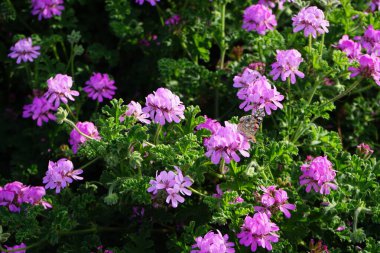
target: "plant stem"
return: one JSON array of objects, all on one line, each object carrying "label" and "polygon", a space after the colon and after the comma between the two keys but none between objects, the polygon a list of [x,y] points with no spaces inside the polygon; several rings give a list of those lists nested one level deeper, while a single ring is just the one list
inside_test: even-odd
[{"label": "plant stem", "polygon": [[162,125],[158,124],[154,139],[154,144],[157,145],[158,143],[159,137],[162,129]]},{"label": "plant stem", "polygon": [[309,53],[311,53],[312,47],[312,36],[313,35],[309,34]]},{"label": "plant stem", "polygon": [[70,108],[68,104],[65,104],[65,106],[68,111],[72,117],[76,120],[77,120],[77,118],[74,114]]},{"label": "plant stem", "polygon": [[82,170],[89,166],[101,158],[99,157],[96,158],[83,165],[79,168],[78,169],[78,170]]},{"label": "plant stem", "polygon": [[25,68],[28,81],[28,82],[30,85],[31,89],[33,89],[34,88],[33,83],[31,71],[29,66],[28,63],[25,63]]},{"label": "plant stem", "polygon": [[225,161],[223,157],[220,163],[219,170],[222,175],[224,174]]},{"label": "plant stem", "polygon": [[347,95],[359,85],[362,80],[362,78],[359,79],[355,82],[347,89],[346,90],[335,97],[324,103],[319,106],[321,107],[325,105],[330,102],[334,102],[339,99]]},{"label": "plant stem", "polygon": [[204,197],[206,197],[208,196],[198,191],[191,187],[188,187],[188,189],[189,189],[196,194]]},{"label": "plant stem", "polygon": [[367,213],[371,213],[371,210],[367,208],[361,206],[359,207],[355,210],[354,217],[353,226],[353,230],[354,234],[357,230],[358,217],[361,212],[364,211]]},{"label": "plant stem", "polygon": [[322,56],[323,52],[323,48],[324,44],[325,35],[323,32],[322,37],[321,43],[319,48],[320,54],[320,59],[324,58]]},{"label": "plant stem", "polygon": [[94,140],[98,141],[98,140],[82,132],[75,124],[75,123],[70,120],[66,119],[63,119],[63,121],[67,123],[73,127],[78,133],[88,139]]}]

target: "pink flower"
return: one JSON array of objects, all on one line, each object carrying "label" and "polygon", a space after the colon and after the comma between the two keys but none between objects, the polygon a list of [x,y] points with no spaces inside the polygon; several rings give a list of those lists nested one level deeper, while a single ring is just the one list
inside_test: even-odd
[{"label": "pink flower", "polygon": [[301,170],[304,174],[300,176],[300,185],[307,185],[306,192],[309,192],[313,188],[315,192],[319,192],[321,194],[326,194],[326,195],[330,193],[330,189],[336,190],[339,187],[333,183],[335,179],[336,173],[332,168],[332,164],[327,158],[327,156],[320,156],[313,159],[310,163],[304,164],[301,166]]},{"label": "pink flower", "polygon": [[46,189],[56,189],[56,193],[60,193],[61,189],[66,187],[75,180],[83,180],[83,177],[77,176],[83,173],[83,170],[74,170],[74,166],[72,162],[66,158],[62,158],[56,162],[49,161],[48,169],[45,176],[43,180]]},{"label": "pink flower", "polygon": [[350,40],[348,35],[343,35],[342,39],[340,40],[339,41],[338,48],[346,54],[349,59],[354,60],[358,59],[358,58],[361,54],[361,47],[360,43],[355,42],[352,40]]},{"label": "pink flower", "polygon": [[203,237],[200,236],[195,239],[196,244],[192,245],[192,249],[189,253],[234,253],[235,251],[234,247],[234,243],[230,242],[228,242],[229,237],[227,234],[223,236],[219,230],[217,230],[217,233],[212,232],[214,231],[210,231]]},{"label": "pink flower", "polygon": [[32,104],[25,105],[23,108],[23,113],[22,118],[27,118],[31,117],[32,119],[37,121],[37,126],[42,126],[43,122],[47,123],[50,120],[55,120],[56,118],[54,114],[51,112],[57,110],[43,97],[35,97],[33,100]]},{"label": "pink flower", "polygon": [[303,8],[297,15],[292,18],[293,22],[293,32],[298,32],[302,30],[304,30],[304,36],[307,37],[311,34],[315,39],[318,35],[323,34],[328,32],[328,29],[329,23],[325,18],[323,11],[318,8],[314,6],[310,6],[310,7]]},{"label": "pink flower", "polygon": [[41,20],[42,18],[46,19],[50,19],[54,16],[60,16],[62,11],[64,8],[63,3],[65,2],[62,0],[32,0],[32,14],[34,15],[38,15],[38,20]]},{"label": "pink flower", "polygon": [[376,84],[380,86],[380,58],[372,54],[372,55],[365,54],[365,55],[360,56],[358,60],[359,60],[360,67],[349,67],[348,70],[352,72],[350,76],[352,78],[361,75],[364,77],[372,77]]},{"label": "pink flower", "polygon": [[378,50],[378,45],[380,42],[380,30],[375,30],[372,25],[369,25],[367,29],[364,33],[364,35],[360,37],[360,35],[354,38],[360,42],[362,47],[366,50],[368,54],[375,53],[376,53],[376,47]]},{"label": "pink flower", "polygon": [[144,113],[141,106],[138,102],[132,101],[128,104],[128,110],[120,116],[119,120],[122,122],[124,121],[126,116],[132,116],[136,118],[139,121],[146,124],[150,124],[150,122],[152,121],[148,120],[149,116],[149,114]]},{"label": "pink flower", "polygon": [[344,230],[347,228],[344,226],[339,226],[336,230],[336,231],[340,231],[339,232]]},{"label": "pink flower", "polygon": [[165,199],[166,197],[166,203],[171,204],[173,208],[177,208],[179,203],[183,203],[185,200],[183,196],[191,196],[192,193],[189,188],[193,184],[190,178],[186,176],[183,176],[183,174],[179,167],[175,166],[177,173],[171,171],[167,172],[162,170],[158,175],[156,173],[156,179],[149,182],[150,186],[147,191],[153,195],[153,198],[156,198],[161,193]]},{"label": "pink flower", "polygon": [[165,88],[160,88],[152,94],[149,94],[146,98],[146,106],[141,110],[145,113],[149,114],[151,119],[154,123],[158,123],[161,125],[165,125],[166,122],[170,123],[174,121],[175,123],[179,123],[184,117],[184,113],[185,107],[180,100],[178,96],[174,94],[169,90]]},{"label": "pink flower", "polygon": [[[101,138],[95,125],[91,122],[78,122],[76,125],[82,133],[83,133],[97,140],[100,140]],[[73,129],[70,134],[69,142],[72,147],[73,153],[77,153],[79,146],[86,142],[87,138],[82,135],[75,129]]]},{"label": "pink flower", "polygon": [[79,96],[79,92],[74,90],[71,90],[73,83],[72,77],[71,77],[67,75],[57,74],[53,79],[53,77],[47,80],[48,87],[48,91],[44,94],[44,97],[47,98],[49,103],[54,104],[55,107],[59,107],[61,101],[65,104],[69,103],[68,102],[68,99],[72,101],[74,101],[74,97],[72,96]]},{"label": "pink flower", "polygon": [[179,24],[181,20],[181,17],[178,15],[174,15],[172,16],[165,21],[165,25],[170,26],[174,26]]},{"label": "pink flower", "polygon": [[205,122],[204,122],[200,124],[196,127],[196,130],[205,129],[209,130],[212,134],[215,134],[221,126],[221,125],[217,120],[210,118],[208,118],[205,114],[204,119],[205,117]]},{"label": "pink flower", "polygon": [[380,11],[380,0],[372,0],[370,3],[370,8],[372,12],[379,11]]},{"label": "pink flower", "polygon": [[371,148],[368,144],[362,143],[357,146],[357,152],[361,155],[366,156],[364,157],[368,157],[373,154],[374,151]]},{"label": "pink flower", "polygon": [[159,0],[136,0],[136,4],[137,3],[140,5],[142,5],[145,1],[149,3],[153,6],[155,6],[157,2],[161,1]]},{"label": "pink flower", "polygon": [[216,191],[217,193],[212,195],[212,197],[216,198],[221,199],[224,193],[223,192],[221,189],[219,184],[217,184],[216,187]]},{"label": "pink flower", "polygon": [[272,64],[272,70],[269,74],[273,75],[273,80],[277,80],[281,75],[281,80],[284,82],[288,78],[290,78],[292,84],[296,84],[296,75],[301,78],[304,78],[304,73],[300,72],[298,69],[301,62],[303,62],[303,59],[301,55],[298,50],[292,49],[290,50],[276,50],[277,53],[276,58],[277,62],[276,62]]},{"label": "pink flower", "polygon": [[[10,252],[17,253],[26,253],[26,250],[24,250],[27,246],[23,243],[19,244],[21,245],[16,245],[12,247],[6,246],[5,244],[5,246],[8,251],[6,252],[9,252],[9,250],[13,250]],[[13,251],[17,249],[20,249],[16,251]],[[3,250],[1,253],[5,253]]]},{"label": "pink flower", "polygon": [[271,222],[267,214],[263,213],[255,213],[253,217],[246,216],[244,223],[241,228],[241,232],[237,234],[237,238],[240,238],[239,243],[247,247],[250,246],[252,252],[255,252],[257,249],[257,245],[268,250],[272,250],[272,243],[278,242],[279,235],[274,232],[279,231],[279,227],[274,223]]},{"label": "pink flower", "polygon": [[115,90],[117,89],[114,85],[114,80],[110,80],[108,74],[94,73],[93,74],[90,79],[91,80],[86,81],[86,85],[83,89],[88,95],[91,99],[96,100],[98,100],[98,102],[103,102],[103,98],[112,99],[115,94]]},{"label": "pink flower", "polygon": [[266,114],[270,115],[272,110],[282,109],[283,107],[280,101],[284,100],[284,96],[279,93],[276,88],[271,85],[265,76],[262,76],[259,72],[246,68],[242,75],[235,76],[234,81],[234,88],[240,88],[237,94],[238,98],[244,102],[240,104],[239,108],[245,111],[250,111],[251,109],[253,115],[257,110],[265,109]]},{"label": "pink flower", "polygon": [[293,0],[259,0],[258,4],[262,4],[263,5],[271,8],[275,8],[277,2],[278,3],[278,7],[281,11],[283,8],[283,6],[285,2],[291,2],[291,3],[295,1]]},{"label": "pink flower", "polygon": [[243,17],[243,23],[242,28],[246,30],[246,31],[250,31],[254,30],[255,31],[259,34],[261,35],[265,35],[268,30],[274,30],[274,27],[277,26],[277,22],[274,15],[272,14],[272,10],[263,5],[259,4],[254,4],[256,5],[252,5],[245,9]]},{"label": "pink flower", "polygon": [[26,39],[21,39],[15,43],[15,45],[10,48],[11,52],[8,56],[13,59],[17,58],[16,63],[20,65],[21,61],[25,62],[30,61],[28,62],[33,62],[40,54],[39,49],[40,51],[40,46],[33,46],[32,43],[32,39],[30,38],[24,38]]},{"label": "pink flower", "polygon": [[211,135],[208,141],[203,144],[206,146],[207,152],[204,154],[211,159],[212,163],[217,164],[219,163],[222,157],[228,165],[232,159],[237,162],[241,161],[237,153],[238,152],[245,157],[249,157],[249,153],[247,152],[250,148],[250,145],[248,141],[245,136],[240,133],[237,129],[237,125],[225,122],[225,127],[220,127],[215,134]]}]

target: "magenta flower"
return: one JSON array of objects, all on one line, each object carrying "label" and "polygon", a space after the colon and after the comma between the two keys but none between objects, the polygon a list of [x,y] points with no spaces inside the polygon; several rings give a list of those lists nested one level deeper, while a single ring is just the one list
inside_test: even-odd
[{"label": "magenta flower", "polygon": [[378,46],[380,42],[380,30],[375,30],[372,25],[369,25],[363,36],[358,36],[354,38],[359,41],[361,45],[366,51],[369,54],[376,53],[376,48],[378,51]]},{"label": "magenta flower", "polygon": [[221,199],[224,193],[223,193],[222,189],[221,189],[219,184],[217,184],[216,187],[216,191],[217,193],[212,195],[212,197],[216,198]]},{"label": "magenta flower", "polygon": [[336,190],[339,187],[334,183],[336,172],[332,167],[332,163],[327,159],[327,156],[320,156],[315,158],[309,163],[304,164],[300,167],[303,174],[300,177],[300,185],[307,185],[306,192],[310,192],[311,189],[314,189],[315,192],[319,192],[321,194],[326,194],[326,195],[330,193],[330,189]]},{"label": "magenta flower", "polygon": [[265,76],[263,76],[257,71],[246,68],[242,75],[235,76],[234,81],[234,88],[240,88],[237,94],[238,98],[244,102],[240,104],[239,108],[245,111],[250,111],[251,109],[253,115],[257,110],[265,109],[266,114],[270,115],[272,110],[282,109],[283,107],[280,101],[284,100],[284,96],[279,93],[276,88],[271,85]]},{"label": "magenta flower", "polygon": [[[96,127],[92,122],[86,122],[88,121],[84,122],[78,122],[76,125],[81,132],[91,137],[96,140],[100,140],[101,138]],[[72,147],[73,153],[76,154],[80,145],[81,145],[87,141],[87,138],[82,135],[75,129],[73,129],[70,134],[69,142]]]},{"label": "magenta flower", "polygon": [[46,193],[43,187],[37,187],[25,186],[20,182],[16,181],[11,183],[6,184],[4,187],[0,187],[0,206],[4,206],[8,207],[9,211],[14,212],[20,212],[21,208],[20,208],[23,203],[26,203],[32,205],[42,205],[46,209],[52,207],[50,203],[42,200]]},{"label": "magenta flower", "polygon": [[181,20],[181,17],[180,16],[176,14],[177,15],[174,15],[169,18],[165,21],[165,25],[170,26],[174,26],[179,24]]},{"label": "magenta flower", "polygon": [[[23,243],[19,244],[21,245],[16,245],[12,247],[6,246],[5,244],[5,246],[8,251],[6,252],[9,252],[9,250],[13,250],[10,252],[17,253],[26,253],[26,250],[24,250],[27,246]],[[20,250],[17,251],[13,251],[17,249],[18,249]],[[3,250],[1,253],[5,253]]]},{"label": "magenta flower", "polygon": [[154,123],[158,123],[161,125],[165,125],[166,122],[170,123],[174,121],[175,123],[179,123],[184,117],[184,113],[185,107],[180,100],[178,96],[174,94],[169,90],[165,88],[160,88],[152,94],[149,94],[146,98],[146,106],[141,110],[145,113],[149,114],[151,119]]},{"label": "magenta flower", "polygon": [[281,11],[283,8],[283,6],[285,2],[291,2],[291,3],[295,1],[293,0],[259,0],[258,4],[262,4],[263,5],[271,8],[275,8],[277,2],[278,3],[278,7]]},{"label": "magenta flower", "polygon": [[103,102],[103,98],[112,99],[115,94],[115,90],[117,89],[114,85],[115,81],[114,80],[110,80],[108,74],[94,73],[93,74],[90,79],[91,80],[86,81],[86,85],[83,89],[88,95],[91,99],[96,100],[98,100],[98,102]]},{"label": "magenta flower", "polygon": [[57,109],[51,105],[44,97],[35,97],[33,100],[32,104],[25,105],[23,108],[23,113],[22,118],[27,118],[31,117],[32,119],[37,121],[37,125],[41,127],[44,121],[46,124],[49,120],[53,120],[57,119],[53,113],[51,113]]},{"label": "magenta flower", "polygon": [[196,130],[205,129],[209,130],[212,134],[215,134],[221,126],[221,125],[217,120],[210,118],[208,118],[205,114],[204,119],[205,117],[205,122],[204,122],[200,124],[196,127]]},{"label": "magenta flower", "polygon": [[48,91],[44,94],[44,97],[47,98],[49,103],[54,104],[55,107],[59,107],[61,101],[62,102],[67,105],[69,99],[74,102],[74,97],[72,96],[79,96],[79,92],[74,90],[71,90],[73,83],[72,77],[71,77],[67,75],[57,74],[53,79],[53,77],[47,80],[48,87]]},{"label": "magenta flower", "polygon": [[272,14],[272,10],[265,6],[260,4],[254,4],[256,5],[252,5],[245,9],[243,17],[243,23],[242,28],[246,30],[247,31],[255,31],[260,35],[265,35],[268,30],[274,30],[274,27],[277,26],[277,22],[275,18],[275,15]]},{"label": "magenta flower", "polygon": [[149,118],[149,114],[143,112],[141,106],[138,102],[132,101],[128,104],[128,110],[119,117],[120,122],[123,122],[127,116],[132,116],[136,118],[139,121],[146,124],[150,124],[151,121],[147,118]]},{"label": "magenta flower", "polygon": [[145,1],[149,3],[153,6],[155,6],[157,2],[161,1],[159,0],[136,0],[136,4],[137,3],[140,5],[142,5]]},{"label": "magenta flower", "polygon": [[218,164],[222,158],[223,158],[226,163],[229,164],[231,160],[238,162],[241,160],[237,153],[238,152],[245,157],[249,157],[249,153],[247,152],[250,148],[250,145],[248,141],[245,136],[240,133],[237,129],[237,124],[231,124],[226,121],[225,123],[225,127],[220,127],[215,134],[211,135],[208,141],[203,144],[206,146],[207,152],[204,154],[211,159],[212,163]]},{"label": "magenta flower", "polygon": [[267,214],[263,213],[256,213],[251,217],[247,215],[241,228],[241,232],[237,234],[237,238],[240,238],[239,243],[247,247],[250,246],[252,252],[255,252],[257,249],[257,245],[268,250],[272,250],[272,243],[278,242],[279,235],[274,232],[279,231],[279,227],[274,223],[271,222]]},{"label": "magenta flower", "polygon": [[169,204],[171,203],[172,207],[177,208],[179,203],[183,203],[186,199],[182,196],[191,196],[192,192],[190,190],[190,186],[193,184],[190,178],[186,176],[184,178],[182,171],[175,165],[176,173],[172,171],[167,172],[162,170],[158,175],[156,173],[156,179],[149,181],[150,187],[146,190],[154,196],[151,196],[155,199],[160,195],[166,199],[166,203]]},{"label": "magenta flower", "polygon": [[191,246],[193,249],[189,252],[192,253],[234,253],[235,251],[234,247],[234,243],[228,241],[229,237],[227,234],[223,236],[219,230],[217,230],[217,233],[210,231],[203,237],[200,236],[195,239],[195,244]]},{"label": "magenta flower", "polygon": [[64,6],[63,5],[64,1],[62,0],[32,0],[32,14],[34,15],[38,15],[38,20],[41,20],[42,18],[46,19],[50,19],[54,16],[60,16],[62,11],[64,10]]},{"label": "magenta flower", "polygon": [[80,170],[74,170],[74,166],[72,162],[66,158],[62,158],[56,162],[50,161],[49,162],[45,177],[42,179],[46,189],[56,189],[56,193],[60,193],[61,189],[65,188],[71,183],[75,180],[83,180],[83,177],[77,176],[83,173],[83,170],[79,169]]},{"label": "magenta flower", "polygon": [[21,39],[15,43],[15,45],[10,48],[11,52],[8,56],[13,59],[17,58],[16,63],[20,65],[21,61],[25,62],[30,61],[28,62],[33,62],[40,54],[39,49],[40,51],[40,46],[33,46],[32,43],[32,39],[30,38],[24,38],[26,39]]},{"label": "magenta flower", "polygon": [[284,82],[288,78],[290,78],[292,84],[296,84],[296,76],[301,77],[299,78],[304,78],[305,74],[298,70],[299,66],[303,60],[302,56],[299,51],[295,50],[296,49],[292,49],[290,50],[276,50],[277,53],[276,58],[277,62],[276,62],[272,64],[272,71],[269,73],[273,76],[273,80],[277,80],[281,75],[281,80]]},{"label": "magenta flower", "polygon": [[282,189],[276,189],[276,186],[270,186],[266,188],[262,186],[261,185],[261,189],[265,192],[264,193],[261,197],[261,202],[262,206],[256,206],[254,207],[255,211],[267,213],[268,217],[271,217],[271,215],[279,210],[280,211],[284,214],[286,218],[290,218],[291,216],[289,210],[295,210],[296,208],[297,207],[293,204],[288,204],[288,199],[287,192]]},{"label": "magenta flower", "polygon": [[355,42],[352,40],[350,40],[348,35],[343,35],[342,39],[339,40],[338,49],[339,49],[345,53],[350,60],[356,60],[361,54],[361,47],[360,43]]},{"label": "magenta flower", "polygon": [[293,32],[298,32],[304,29],[304,36],[307,37],[311,35],[315,38],[321,34],[327,33],[328,31],[329,22],[325,18],[323,11],[318,8],[314,6],[310,6],[302,9],[297,15],[292,18],[293,22]]},{"label": "magenta flower", "polygon": [[371,148],[368,144],[362,143],[357,146],[357,151],[359,154],[365,156],[363,157],[368,157],[373,154],[374,151]]},{"label": "magenta flower", "polygon": [[379,11],[380,11],[380,0],[372,0],[370,3],[370,8],[372,12]]},{"label": "magenta flower", "polygon": [[364,77],[372,77],[376,84],[380,86],[380,58],[375,55],[370,55],[367,54],[360,56],[358,60],[360,65],[359,67],[349,67],[348,70],[352,72],[350,76],[352,78],[361,75]]}]

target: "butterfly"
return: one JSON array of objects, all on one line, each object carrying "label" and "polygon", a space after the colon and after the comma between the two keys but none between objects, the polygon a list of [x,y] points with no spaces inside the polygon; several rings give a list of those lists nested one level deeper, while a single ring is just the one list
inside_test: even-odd
[{"label": "butterfly", "polygon": [[264,110],[260,109],[256,111],[252,115],[248,115],[244,116],[239,119],[238,127],[238,131],[245,135],[248,139],[255,143],[256,143],[256,140],[255,135],[261,124],[265,115]]}]

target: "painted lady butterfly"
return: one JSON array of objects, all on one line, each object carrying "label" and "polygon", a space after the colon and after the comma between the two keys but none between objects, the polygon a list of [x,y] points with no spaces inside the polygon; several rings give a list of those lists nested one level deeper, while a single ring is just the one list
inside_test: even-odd
[{"label": "painted lady butterfly", "polygon": [[259,109],[252,115],[248,115],[244,116],[239,119],[238,127],[238,131],[239,131],[243,134],[250,140],[255,143],[256,142],[255,135],[261,124],[265,115],[265,114],[263,109]]}]

